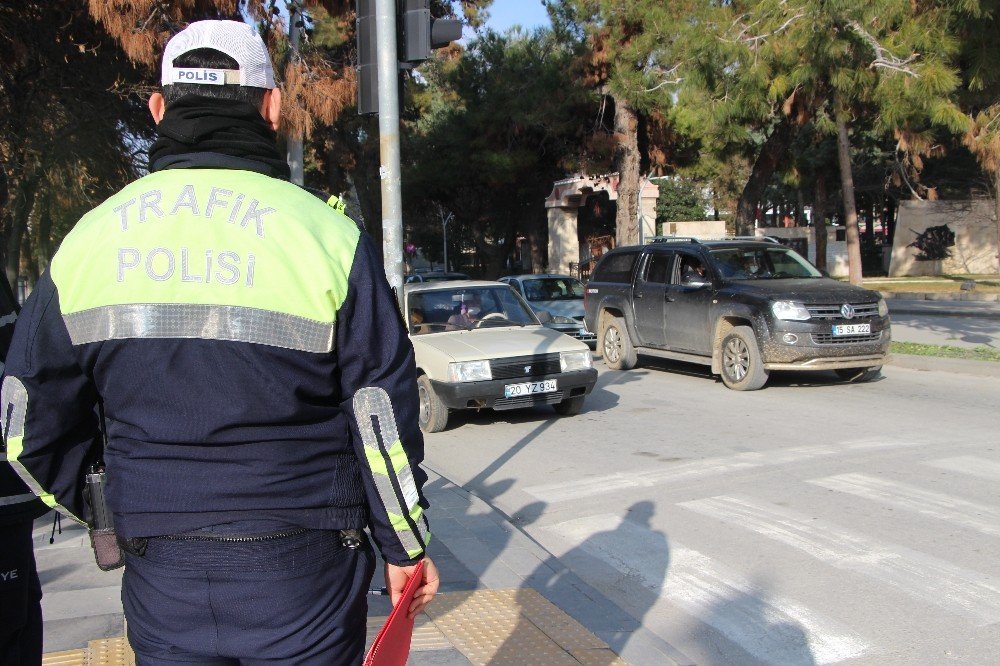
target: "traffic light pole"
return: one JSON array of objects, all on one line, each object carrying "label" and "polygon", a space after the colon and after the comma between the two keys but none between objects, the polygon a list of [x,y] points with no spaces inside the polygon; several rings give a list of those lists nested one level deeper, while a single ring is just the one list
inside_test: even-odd
[{"label": "traffic light pole", "polygon": [[376,16],[376,35],[378,47],[377,65],[378,79],[378,105],[382,215],[384,271],[390,286],[395,289],[398,299],[402,304],[403,262],[402,214],[400,151],[400,118],[398,92],[398,72],[396,22],[396,0],[375,0]]},{"label": "traffic light pole", "polygon": [[[301,186],[304,182],[303,137],[299,129],[294,134],[286,137],[287,159],[289,164],[291,182]],[[290,60],[294,61],[298,56],[301,37],[303,16],[301,9],[297,2],[289,2],[288,6],[289,16],[289,34]]]}]

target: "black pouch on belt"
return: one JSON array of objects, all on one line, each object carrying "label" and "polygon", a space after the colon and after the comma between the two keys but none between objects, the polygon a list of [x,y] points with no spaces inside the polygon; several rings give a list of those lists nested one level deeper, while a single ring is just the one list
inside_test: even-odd
[{"label": "black pouch on belt", "polygon": [[90,540],[98,567],[104,571],[109,571],[124,566],[124,558],[115,533],[112,514],[107,504],[105,495],[106,483],[106,472],[102,469],[93,468],[85,475],[86,487],[89,497],[93,519],[89,527]]}]

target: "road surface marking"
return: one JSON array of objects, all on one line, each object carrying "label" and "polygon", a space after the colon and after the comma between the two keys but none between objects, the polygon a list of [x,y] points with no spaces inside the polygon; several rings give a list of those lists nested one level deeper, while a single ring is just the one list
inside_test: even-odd
[{"label": "road surface marking", "polygon": [[888,504],[975,530],[987,535],[1000,536],[1000,521],[996,520],[999,512],[996,508],[967,501],[963,499],[902,483],[860,474],[845,474],[808,481],[813,484],[829,489]]},{"label": "road surface marking", "polygon": [[813,612],[795,600],[772,593],[695,550],[668,544],[665,537],[659,532],[612,514],[606,514],[567,521],[547,528],[575,543],[585,552],[611,566],[629,580],[638,581],[649,593],[649,600],[637,600],[647,610],[656,600],[664,599],[717,631],[751,655],[766,663],[801,664],[821,664],[834,663],[860,656],[870,648],[863,639],[835,621]]},{"label": "road surface marking", "polygon": [[846,454],[918,446],[924,444],[920,442],[877,439],[866,439],[842,442],[826,445],[814,445],[760,452],[747,452],[724,457],[710,458],[652,470],[646,469],[623,473],[608,474],[600,477],[559,483],[538,485],[526,488],[527,492],[548,503],[574,500],[620,490],[648,487],[767,467],[773,467]]},{"label": "road surface marking", "polygon": [[1000,621],[1000,584],[989,576],[957,566],[943,560],[893,544],[884,544],[832,523],[780,507],[744,497],[719,496],[707,499],[678,503],[683,507],[742,527],[800,550],[823,562],[836,568],[863,574],[896,587],[906,594],[970,619],[980,627]]},{"label": "road surface marking", "polygon": [[1000,462],[974,456],[960,456],[924,462],[924,464],[938,468],[995,481],[1000,481]]}]

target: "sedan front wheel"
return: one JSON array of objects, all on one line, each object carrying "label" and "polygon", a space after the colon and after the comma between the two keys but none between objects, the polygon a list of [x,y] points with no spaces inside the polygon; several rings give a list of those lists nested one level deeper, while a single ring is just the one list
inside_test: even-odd
[{"label": "sedan front wheel", "polygon": [[434,390],[430,380],[426,375],[421,375],[417,381],[419,401],[419,427],[426,433],[440,432],[447,427],[449,411]]}]

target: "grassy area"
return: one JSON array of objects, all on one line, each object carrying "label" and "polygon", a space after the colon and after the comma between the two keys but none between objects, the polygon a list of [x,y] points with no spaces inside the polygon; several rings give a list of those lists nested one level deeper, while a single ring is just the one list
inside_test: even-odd
[{"label": "grassy area", "polygon": [[890,292],[930,292],[941,293],[961,291],[961,286],[964,282],[971,281],[976,282],[976,290],[972,293],[1000,293],[1000,276],[994,275],[944,275],[931,277],[893,278],[869,278],[864,280],[864,287],[871,289]]},{"label": "grassy area", "polygon": [[1000,362],[1000,350],[990,348],[982,346],[971,348],[941,345],[932,345],[903,342],[891,342],[891,350],[892,354],[903,354],[949,358],[954,358],[996,362]]}]

